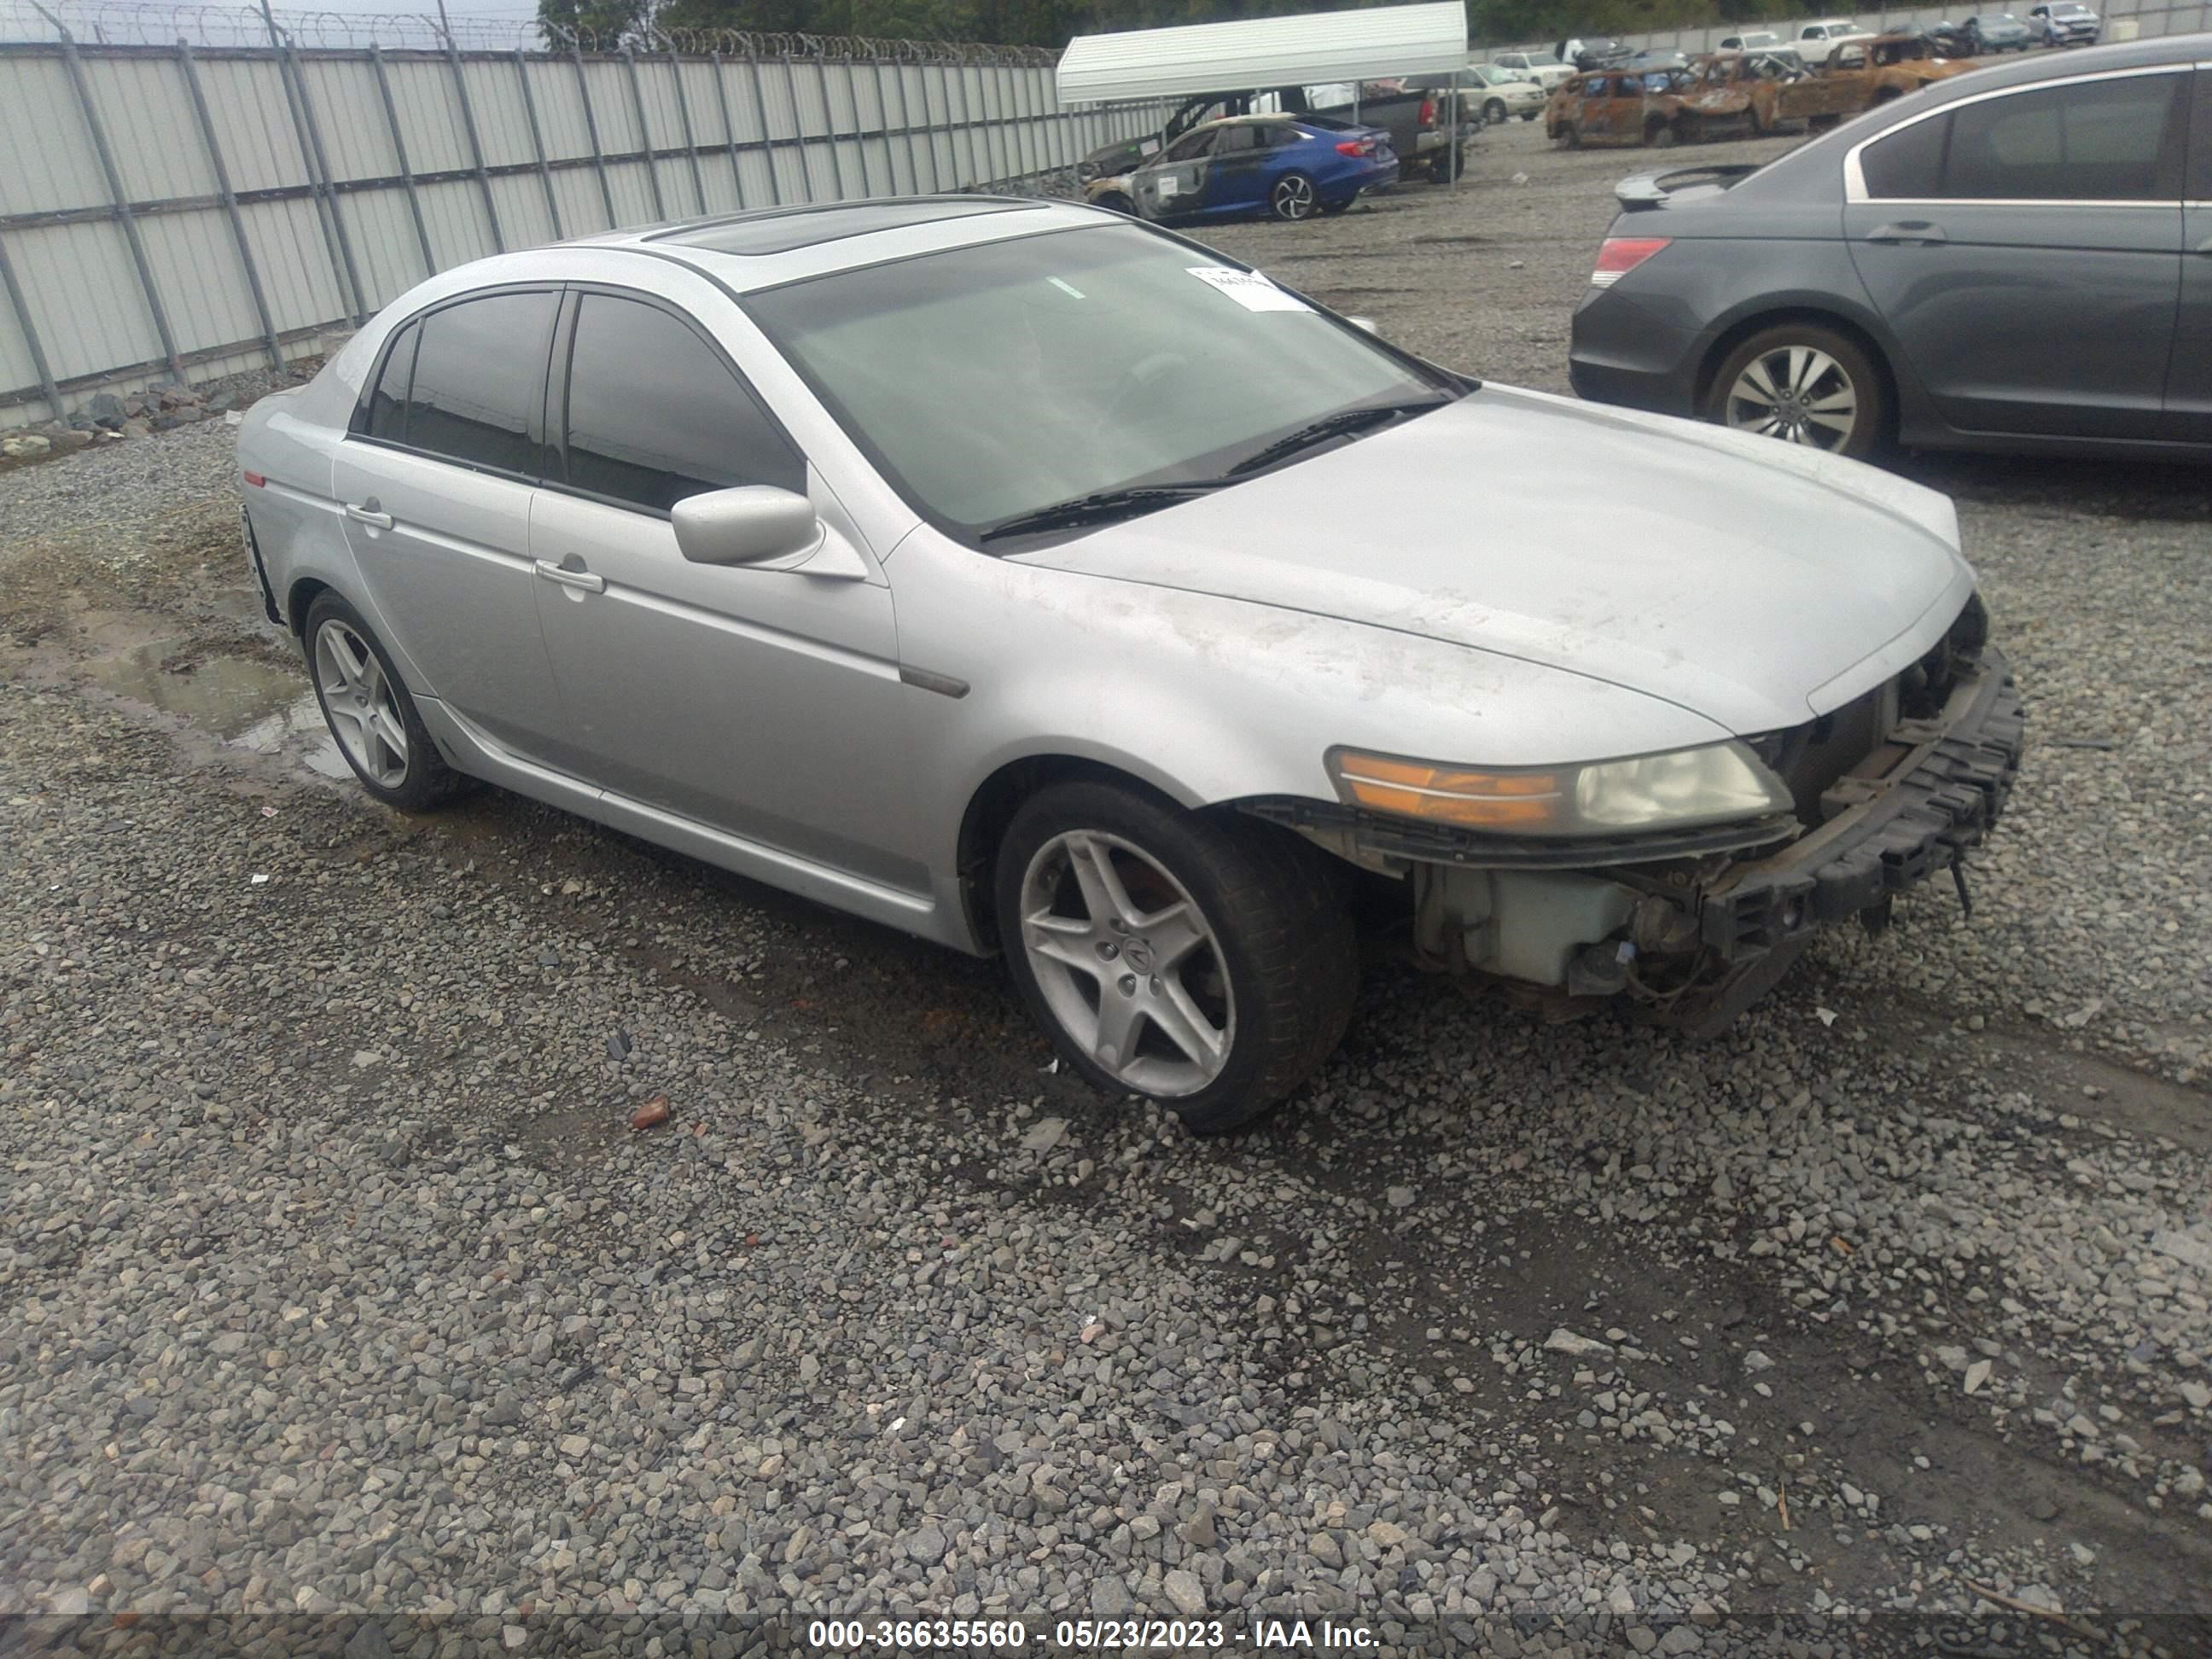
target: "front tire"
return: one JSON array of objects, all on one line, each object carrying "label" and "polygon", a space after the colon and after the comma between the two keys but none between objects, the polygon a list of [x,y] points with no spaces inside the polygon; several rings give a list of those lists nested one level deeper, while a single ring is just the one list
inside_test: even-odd
[{"label": "front tire", "polygon": [[1345,880],[1327,856],[1295,837],[1257,823],[1206,817],[1112,783],[1082,781],[1050,786],[1017,811],[998,852],[994,888],[1001,945],[1021,996],[1066,1060],[1099,1089],[1155,1099],[1198,1134],[1220,1133],[1256,1118],[1305,1081],[1335,1048],[1349,1020],[1358,979],[1357,949]]},{"label": "front tire", "polygon": [[337,745],[364,788],[378,800],[398,810],[418,813],[436,807],[462,791],[469,781],[447,765],[423,725],[413,699],[384,647],[356,611],[334,592],[325,591],[316,599],[307,612],[304,635],[307,661],[319,705]]},{"label": "front tire", "polygon": [[1723,360],[1711,380],[1704,414],[1711,422],[1856,459],[1865,459],[1875,452],[1887,427],[1887,391],[1877,368],[1863,348],[1839,332],[1809,323],[1786,323],[1761,331],[1742,342]]},{"label": "front tire", "polygon": [[1311,178],[1304,173],[1294,172],[1285,174],[1275,182],[1269,193],[1269,207],[1272,216],[1279,220],[1293,222],[1308,221],[1320,210],[1320,198]]},{"label": "front tire", "polygon": [[1502,125],[1509,118],[1509,112],[1503,100],[1492,99],[1485,103],[1483,111],[1486,125]]}]

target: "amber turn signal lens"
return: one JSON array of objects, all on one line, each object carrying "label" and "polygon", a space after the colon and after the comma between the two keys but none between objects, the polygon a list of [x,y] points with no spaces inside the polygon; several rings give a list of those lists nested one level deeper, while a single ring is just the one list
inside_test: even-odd
[{"label": "amber turn signal lens", "polygon": [[1557,814],[1561,791],[1555,774],[1486,772],[1441,767],[1366,755],[1342,754],[1334,759],[1338,778],[1353,803],[1374,811],[1472,827],[1497,828],[1527,827],[1548,823]]}]

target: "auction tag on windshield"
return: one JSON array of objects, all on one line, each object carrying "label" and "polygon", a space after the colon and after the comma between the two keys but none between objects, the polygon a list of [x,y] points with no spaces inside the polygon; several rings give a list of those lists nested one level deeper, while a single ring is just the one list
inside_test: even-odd
[{"label": "auction tag on windshield", "polygon": [[1227,295],[1246,309],[1256,312],[1305,312],[1312,309],[1305,301],[1276,286],[1271,280],[1258,273],[1221,267],[1192,267],[1188,273]]}]

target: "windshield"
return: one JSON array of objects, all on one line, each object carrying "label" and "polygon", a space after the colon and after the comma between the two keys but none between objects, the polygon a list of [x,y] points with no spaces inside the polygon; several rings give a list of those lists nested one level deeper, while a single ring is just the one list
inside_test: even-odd
[{"label": "windshield", "polygon": [[1201,252],[1136,226],[1109,225],[1006,240],[823,276],[745,298],[750,313],[909,502],[946,531],[975,543],[993,527],[1089,495],[1133,486],[1220,478],[1279,438],[1338,410],[1446,400],[1460,387],[1416,370],[1369,337],[1252,275],[1225,269]]}]

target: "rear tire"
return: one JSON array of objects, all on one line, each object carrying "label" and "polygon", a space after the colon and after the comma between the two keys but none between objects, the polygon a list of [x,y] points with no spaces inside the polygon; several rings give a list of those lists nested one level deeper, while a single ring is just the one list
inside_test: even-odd
[{"label": "rear tire", "polygon": [[1324,854],[1291,836],[1255,822],[1200,816],[1116,784],[1084,781],[1051,785],[1017,811],[998,851],[994,887],[1000,939],[1012,978],[1030,1011],[1073,1068],[1105,1091],[1154,1098],[1198,1134],[1219,1133],[1256,1118],[1303,1084],[1333,1052],[1348,1024],[1359,979],[1356,942],[1344,872]]},{"label": "rear tire", "polygon": [[1674,129],[1662,121],[1655,121],[1646,125],[1644,141],[1646,148],[1668,149],[1674,146],[1677,137]]},{"label": "rear tire", "polygon": [[414,701],[382,644],[355,609],[332,590],[317,596],[307,613],[302,636],[309,672],[327,728],[363,788],[383,805],[408,812],[427,812],[463,792],[472,781],[447,766],[421,720]]},{"label": "rear tire", "polygon": [[[1886,434],[1889,414],[1885,384],[1878,367],[1863,346],[1836,331],[1812,323],[1788,322],[1764,329],[1744,340],[1723,358],[1711,378],[1701,414],[1708,421],[1856,459],[1867,459],[1878,450]],[[1840,430],[1834,422],[1847,414],[1850,425]]]},{"label": "rear tire", "polygon": [[1299,222],[1313,218],[1320,209],[1320,199],[1312,179],[1304,173],[1294,172],[1283,174],[1270,189],[1268,208],[1273,217],[1286,222]]}]

